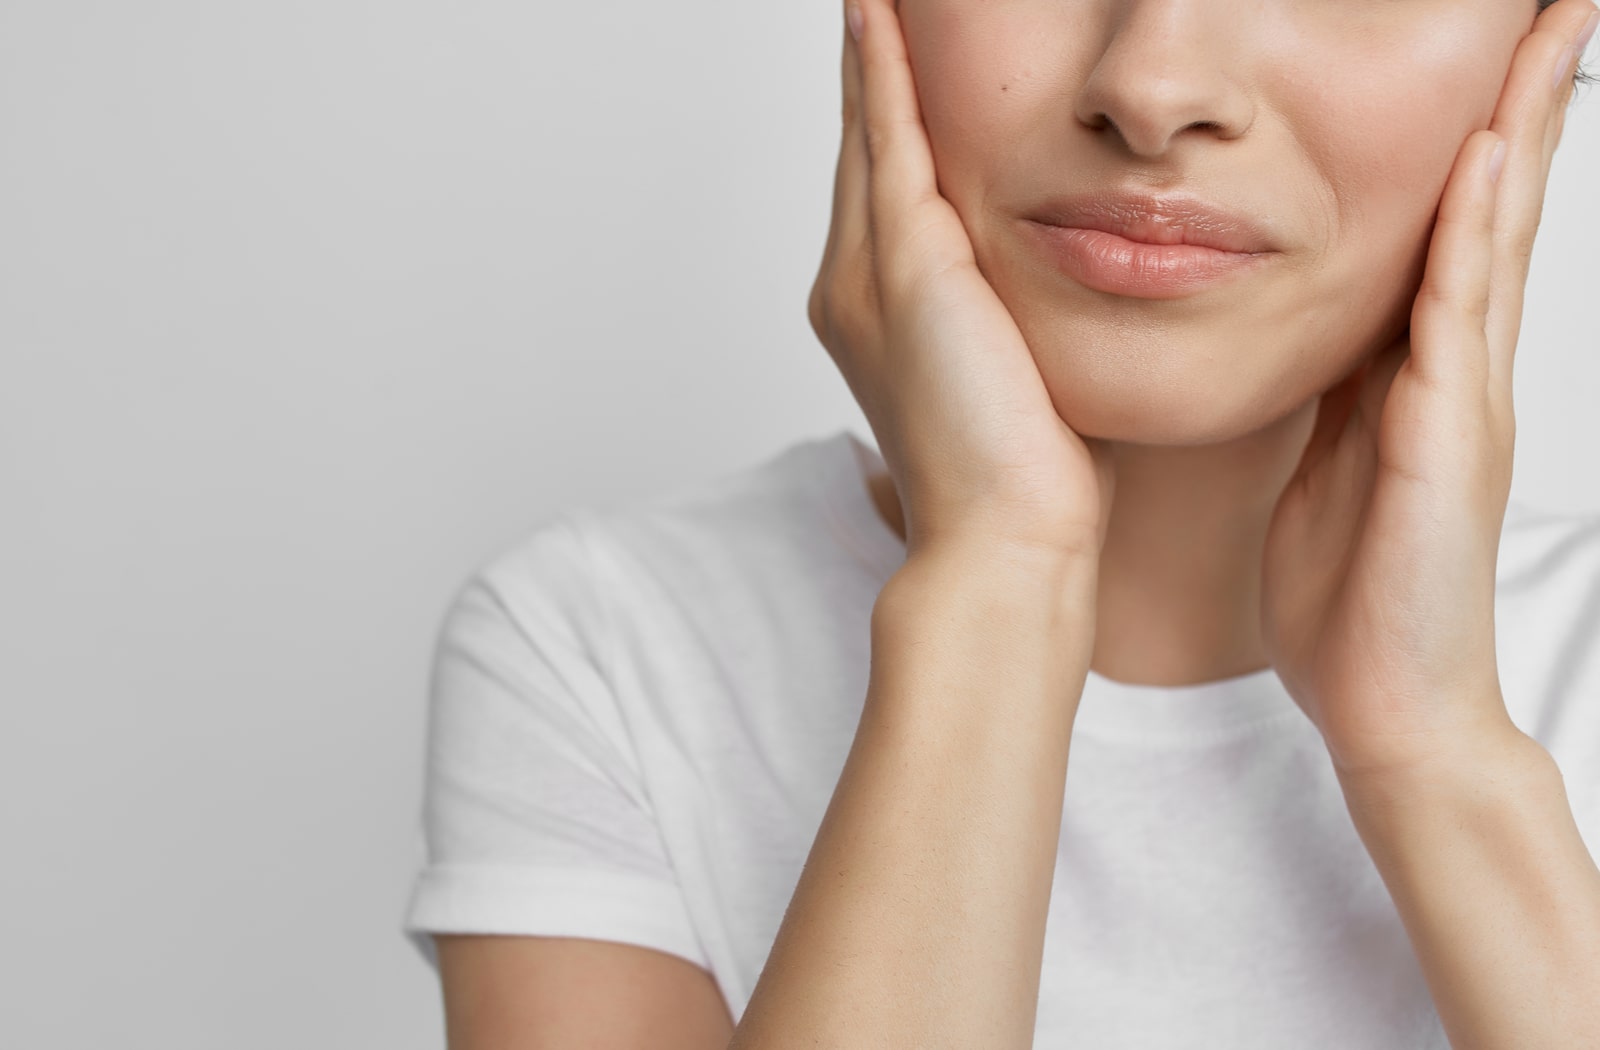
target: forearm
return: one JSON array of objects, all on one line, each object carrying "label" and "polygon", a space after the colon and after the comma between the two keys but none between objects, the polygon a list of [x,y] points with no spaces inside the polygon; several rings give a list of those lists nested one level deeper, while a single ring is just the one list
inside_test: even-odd
[{"label": "forearm", "polygon": [[1526,1050],[1600,1045],[1600,875],[1576,827],[1559,768],[1539,743],[1514,728],[1418,775],[1381,784],[1353,782],[1343,785],[1355,824],[1395,902],[1454,1050]]},{"label": "forearm", "polygon": [[902,569],[883,589],[873,613],[871,678],[859,728],[764,969],[734,1037],[734,1048],[827,1047],[1030,1047],[1033,1038],[1045,923],[1057,849],[1070,733],[1092,650],[1093,572],[1063,560],[1013,561],[973,552],[942,550]]}]

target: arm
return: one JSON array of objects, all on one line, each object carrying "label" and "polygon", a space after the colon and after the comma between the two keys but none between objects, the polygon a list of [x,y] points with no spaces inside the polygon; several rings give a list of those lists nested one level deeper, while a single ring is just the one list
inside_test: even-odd
[{"label": "arm", "polygon": [[1513,1050],[1600,1046],[1600,874],[1577,829],[1559,768],[1538,742],[1518,731],[1484,739],[1411,774],[1384,781],[1341,780],[1355,825],[1394,900],[1421,965],[1437,1009],[1455,1050]]},{"label": "arm", "polygon": [[996,546],[929,549],[909,561],[885,586],[873,610],[870,684],[857,734],[768,959],[732,1041],[731,1048],[937,1046],[1030,1047],[1033,1039],[1044,932],[1059,834],[1070,731],[1092,652],[1094,565],[1052,553],[1005,554]]},{"label": "arm", "polygon": [[682,957],[633,944],[564,936],[437,934],[436,941],[448,1050],[532,1050],[536,1048],[580,1047],[586,1050],[710,1050],[727,1046],[734,1025],[712,974]]}]

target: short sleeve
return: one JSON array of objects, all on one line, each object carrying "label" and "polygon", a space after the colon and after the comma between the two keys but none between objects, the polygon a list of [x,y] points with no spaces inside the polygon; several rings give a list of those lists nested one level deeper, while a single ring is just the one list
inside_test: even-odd
[{"label": "short sleeve", "polygon": [[1559,573],[1558,604],[1565,616],[1548,626],[1552,639],[1558,639],[1549,677],[1556,701],[1537,728],[1561,771],[1577,823],[1593,858],[1600,863],[1600,514],[1580,519],[1552,565],[1552,577]]},{"label": "short sleeve", "polygon": [[414,879],[403,931],[434,969],[438,963],[432,933],[485,933],[585,937],[647,946],[707,966],[643,785],[644,779],[602,666],[604,617],[587,568],[579,520],[558,517],[544,523],[520,544],[472,573],[453,596],[437,635],[429,684],[425,781],[422,811],[423,862]]},{"label": "short sleeve", "polygon": [[1515,604],[1496,612],[1497,634],[1510,639],[1500,655],[1505,698],[1515,723],[1548,750],[1561,772],[1577,826],[1591,855],[1600,862],[1600,515],[1551,512],[1522,507],[1506,516],[1519,527],[1506,558],[1511,570],[1501,585]]}]

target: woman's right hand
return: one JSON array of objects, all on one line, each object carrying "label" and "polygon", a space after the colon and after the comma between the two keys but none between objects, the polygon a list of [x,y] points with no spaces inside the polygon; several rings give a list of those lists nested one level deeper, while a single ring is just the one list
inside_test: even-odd
[{"label": "woman's right hand", "polygon": [[843,126],[828,244],[807,305],[811,323],[867,417],[901,500],[909,553],[946,538],[1020,544],[1098,560],[1115,481],[1109,449],[1100,441],[1080,437],[1058,416],[1019,328],[977,266],[972,244],[958,214],[940,193],[894,0],[846,0],[860,5],[863,24],[859,42],[845,30],[843,63]]}]

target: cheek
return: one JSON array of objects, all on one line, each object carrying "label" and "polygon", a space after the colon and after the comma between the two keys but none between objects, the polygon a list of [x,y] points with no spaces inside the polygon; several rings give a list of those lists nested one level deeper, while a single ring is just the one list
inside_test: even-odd
[{"label": "cheek", "polygon": [[1302,5],[1297,22],[1273,27],[1278,57],[1257,77],[1259,130],[1274,140],[1263,152],[1281,158],[1284,197],[1275,202],[1304,219],[1305,251],[1296,268],[1304,279],[1281,300],[1280,320],[1303,319],[1306,339],[1279,351],[1278,368],[1290,361],[1298,374],[1337,377],[1404,329],[1423,273],[1437,207],[1467,136],[1490,125],[1514,51],[1528,28],[1508,6],[1494,18],[1453,5],[1419,0],[1419,8],[1380,8],[1370,0],[1352,0],[1346,25]]},{"label": "cheek", "polygon": [[1050,42],[1051,34],[1060,35],[1059,24],[1046,33],[1040,31],[1040,20],[1022,4],[975,4],[968,0],[922,0],[901,4],[901,19],[922,113],[942,191],[959,209],[981,193],[985,181],[1015,167],[1027,147],[1041,137],[1060,133],[1048,126],[1030,127],[1029,121],[1054,122],[1059,127],[1063,112],[1071,114],[1070,96],[1051,102],[1042,96],[1066,83],[1060,68],[1061,41]]},{"label": "cheek", "polygon": [[1279,35],[1285,52],[1263,84],[1263,100],[1290,136],[1302,181],[1323,194],[1324,245],[1331,259],[1346,251],[1389,247],[1387,254],[1425,234],[1466,136],[1489,125],[1522,27],[1511,20],[1463,11],[1460,5],[1420,0],[1427,10],[1390,18],[1374,13],[1373,0],[1353,0],[1352,25],[1308,21]]},{"label": "cheek", "polygon": [[[1513,52],[1528,25],[1508,13],[1469,12],[1462,0],[1338,0],[1283,0],[1247,40],[1238,38],[1238,86],[1252,97],[1254,128],[1228,147],[1242,168],[1273,173],[1263,186],[1294,237],[1295,257],[1278,278],[1245,297],[1218,296],[1219,310],[1064,310],[1059,288],[1042,284],[991,219],[984,209],[992,202],[1025,199],[1047,185],[1064,139],[1086,151],[1103,177],[1127,162],[1115,145],[1074,124],[1074,104],[1099,54],[1061,43],[1060,14],[1025,0],[980,4],[965,0],[901,0],[902,20],[942,191],[974,231],[980,262],[1027,336],[1058,411],[1085,435],[1176,444],[1226,440],[1279,419],[1333,383],[1405,326],[1422,270],[1434,214],[1460,147],[1471,131],[1488,126]],[[1196,170],[1222,171],[1210,156]]]}]

